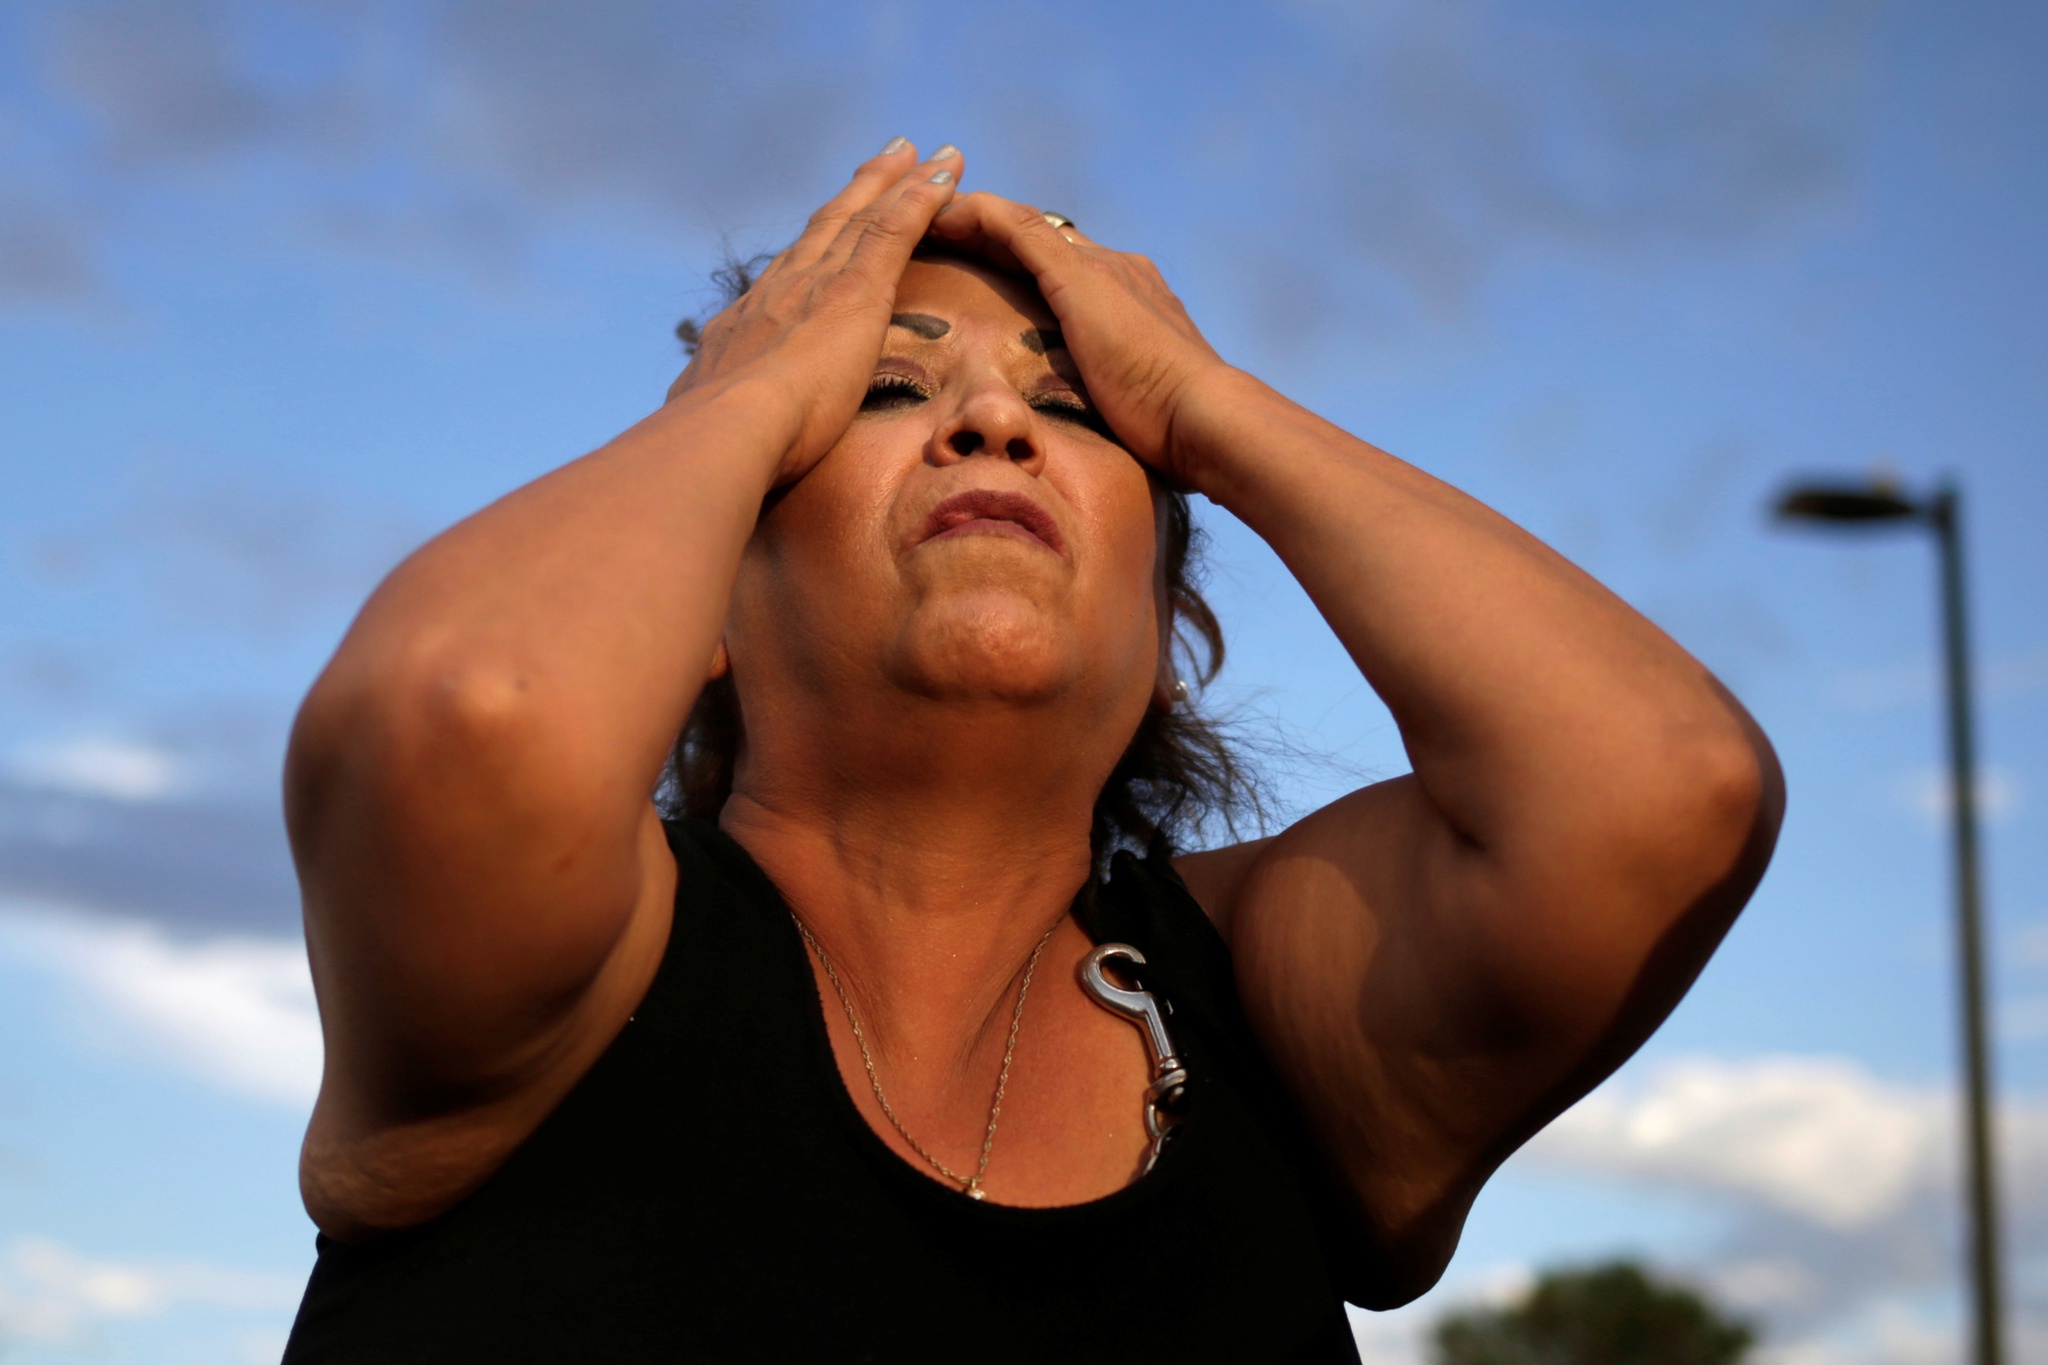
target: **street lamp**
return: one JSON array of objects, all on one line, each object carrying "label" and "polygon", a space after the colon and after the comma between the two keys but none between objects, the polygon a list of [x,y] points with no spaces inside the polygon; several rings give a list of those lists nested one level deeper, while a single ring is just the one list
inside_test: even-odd
[{"label": "street lamp", "polygon": [[1944,482],[1925,500],[1912,500],[1888,480],[1877,478],[1863,484],[1817,483],[1794,486],[1781,496],[1774,509],[1779,520],[1815,522],[1846,529],[1877,528],[1907,523],[1930,527],[1937,542],[1945,649],[1956,913],[1966,1077],[1965,1109],[1975,1365],[2001,1365],[2004,1359],[2001,1308],[2002,1284],[1995,1190],[1990,1067],[1987,1042],[1973,721],[1966,630],[1959,495],[1953,483]]}]

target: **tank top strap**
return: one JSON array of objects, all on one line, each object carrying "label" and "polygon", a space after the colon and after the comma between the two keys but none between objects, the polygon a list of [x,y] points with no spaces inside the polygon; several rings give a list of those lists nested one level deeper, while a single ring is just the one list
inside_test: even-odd
[{"label": "tank top strap", "polygon": [[1157,855],[1142,858],[1121,850],[1113,856],[1108,879],[1085,888],[1076,903],[1076,917],[1096,942],[1126,942],[1158,961],[1150,969],[1161,987],[1170,986],[1190,1004],[1225,1012],[1236,1003],[1231,960],[1227,946],[1167,858]]},{"label": "tank top strap", "polygon": [[1169,1031],[1196,1035],[1210,1075],[1196,1077],[1195,1103],[1200,1104],[1199,1088],[1221,1082],[1255,1115],[1259,1124],[1288,1155],[1306,1190],[1333,1279],[1354,1302],[1368,1298],[1380,1269],[1356,1231],[1361,1223],[1352,1197],[1305,1124],[1294,1101],[1257,1040],[1241,1003],[1231,950],[1165,855],[1114,854],[1108,880],[1084,889],[1074,913],[1096,942],[1125,942],[1145,953],[1147,964],[1135,972],[1144,987],[1166,1002]]}]

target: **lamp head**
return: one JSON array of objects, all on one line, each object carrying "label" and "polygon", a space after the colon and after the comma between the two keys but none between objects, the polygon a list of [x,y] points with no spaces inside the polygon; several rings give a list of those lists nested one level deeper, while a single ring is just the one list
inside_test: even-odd
[{"label": "lamp head", "polygon": [[1779,520],[1809,521],[1841,525],[1866,525],[1900,521],[1924,516],[1927,510],[1903,495],[1895,485],[1883,479],[1861,484],[1818,482],[1793,486],[1780,496],[1773,509]]}]

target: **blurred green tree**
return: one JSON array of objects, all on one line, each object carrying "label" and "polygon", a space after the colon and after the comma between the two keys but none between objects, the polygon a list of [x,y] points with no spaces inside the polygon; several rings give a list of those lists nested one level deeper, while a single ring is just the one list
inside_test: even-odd
[{"label": "blurred green tree", "polygon": [[1449,1313],[1434,1329],[1433,1365],[1738,1365],[1756,1339],[1751,1326],[1727,1317],[1696,1290],[1654,1279],[1632,1262],[1615,1262],[1592,1267],[1549,1271],[1520,1301],[1507,1307],[1471,1309]]}]

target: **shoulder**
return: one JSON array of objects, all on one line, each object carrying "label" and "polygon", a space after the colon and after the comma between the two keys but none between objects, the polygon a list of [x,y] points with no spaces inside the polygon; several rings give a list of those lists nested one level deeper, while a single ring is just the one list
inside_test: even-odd
[{"label": "shoulder", "polygon": [[1230,937],[1234,909],[1238,893],[1254,865],[1275,842],[1275,837],[1266,837],[1207,850],[1179,855],[1171,860],[1171,869],[1227,942]]}]

